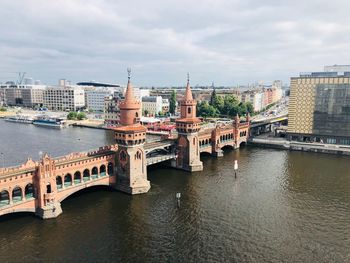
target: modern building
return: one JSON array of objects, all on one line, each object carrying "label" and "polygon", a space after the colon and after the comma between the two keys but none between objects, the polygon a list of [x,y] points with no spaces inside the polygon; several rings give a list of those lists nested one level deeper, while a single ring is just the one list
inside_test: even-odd
[{"label": "modern building", "polygon": [[95,89],[97,90],[85,90],[85,100],[86,108],[94,112],[104,112],[105,106],[105,98],[108,98],[111,94],[112,93],[108,90],[99,90]]},{"label": "modern building", "polygon": [[83,109],[85,107],[85,103],[84,90],[79,87],[69,86],[64,87],[49,87],[44,91],[43,98],[43,106],[50,110],[61,111],[75,111]]},{"label": "modern building", "polygon": [[350,145],[350,72],[330,71],[324,72],[301,73],[299,77],[292,77],[291,81],[289,107],[288,136],[290,140],[294,140],[310,142],[315,142]]},{"label": "modern building", "polygon": [[142,97],[142,113],[145,114],[145,113],[150,116],[154,116],[158,114],[160,112],[162,112],[162,97],[160,96],[150,96],[146,97]]},{"label": "modern building", "polygon": [[1,85],[0,89],[2,90],[3,104],[11,106],[19,106],[28,107],[43,106],[43,94],[46,87],[45,85]]}]

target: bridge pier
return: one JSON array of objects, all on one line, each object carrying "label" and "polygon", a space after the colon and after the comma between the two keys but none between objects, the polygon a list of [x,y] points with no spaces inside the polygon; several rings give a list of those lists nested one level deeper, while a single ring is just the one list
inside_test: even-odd
[{"label": "bridge pier", "polygon": [[49,219],[58,217],[62,212],[61,203],[59,202],[54,202],[42,207],[37,208],[34,214],[42,219]]},{"label": "bridge pier", "polygon": [[217,150],[212,153],[212,156],[219,158],[217,157],[223,157],[223,151],[220,149]]}]

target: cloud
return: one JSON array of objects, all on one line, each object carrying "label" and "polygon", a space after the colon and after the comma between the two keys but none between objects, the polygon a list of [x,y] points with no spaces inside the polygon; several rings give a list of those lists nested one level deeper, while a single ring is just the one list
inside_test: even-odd
[{"label": "cloud", "polygon": [[126,67],[133,67],[133,80],[136,85],[154,86],[165,85],[184,85],[187,71],[191,72],[192,84],[208,85],[213,81],[219,85],[233,85],[250,83],[262,80],[268,83],[275,79],[281,79],[286,82],[301,71],[320,71],[325,64],[348,64],[350,60],[350,53],[346,51],[350,43],[350,19],[347,13],[350,3],[345,0],[334,0],[330,6],[329,1],[319,0],[316,5],[313,0],[297,1],[258,0],[234,1],[230,0],[178,1],[159,1],[65,0],[54,1],[36,0],[18,1],[2,0],[0,4],[0,14],[2,21],[0,28],[0,82],[8,72],[23,71],[48,83],[56,83],[58,78],[64,77],[73,81],[94,80],[122,83],[126,81]]}]

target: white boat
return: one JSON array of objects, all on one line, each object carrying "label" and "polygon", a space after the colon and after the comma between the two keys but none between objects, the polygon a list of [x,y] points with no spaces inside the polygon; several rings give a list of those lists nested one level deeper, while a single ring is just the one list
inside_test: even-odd
[{"label": "white boat", "polygon": [[34,120],[34,119],[28,116],[16,115],[14,116],[10,116],[6,118],[5,117],[5,121],[12,122],[21,123],[32,124]]},{"label": "white boat", "polygon": [[51,117],[44,115],[45,116],[40,116],[36,118],[33,122],[34,125],[43,126],[47,127],[60,128],[64,127],[66,123],[64,119],[62,118]]}]

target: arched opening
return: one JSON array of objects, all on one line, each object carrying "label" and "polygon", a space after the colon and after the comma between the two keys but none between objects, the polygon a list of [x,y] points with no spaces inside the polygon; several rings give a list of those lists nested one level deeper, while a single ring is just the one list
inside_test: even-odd
[{"label": "arched opening", "polygon": [[9,205],[10,201],[9,196],[9,192],[5,190],[4,190],[0,192],[0,207],[4,206]]},{"label": "arched opening", "polygon": [[92,172],[91,178],[94,179],[98,178],[98,168],[97,167],[93,167]]},{"label": "arched opening", "polygon": [[106,176],[106,166],[105,165],[101,165],[100,168],[100,176]]},{"label": "arched opening", "polygon": [[188,114],[191,114],[191,107],[188,107]]},{"label": "arched opening", "polygon": [[58,190],[63,188],[62,181],[62,177],[60,176],[56,176],[56,182],[57,188]]},{"label": "arched opening", "polygon": [[74,174],[74,184],[78,184],[81,183],[81,175],[80,171],[76,171]]},{"label": "arched opening", "polygon": [[243,147],[246,146],[246,142],[241,142],[239,145],[239,147]]},{"label": "arched opening", "polygon": [[137,118],[139,117],[138,112],[135,113],[135,114],[136,119]]},{"label": "arched opening", "polygon": [[29,199],[34,198],[34,189],[33,184],[30,184],[30,183],[26,185],[25,190],[25,195],[26,199]]},{"label": "arched opening", "polygon": [[22,201],[22,189],[19,187],[15,187],[12,192],[12,199],[14,203]]},{"label": "arched opening", "polygon": [[83,181],[85,182],[90,180],[90,170],[89,169],[85,169],[83,173]]},{"label": "arched opening", "polygon": [[70,175],[69,173],[65,175],[64,180],[64,185],[65,187],[73,185],[72,184],[72,178],[71,173]]},{"label": "arched opening", "polygon": [[113,167],[113,163],[108,163],[108,168],[107,166],[108,171],[108,175],[111,176],[113,176],[113,169],[114,171]]}]

